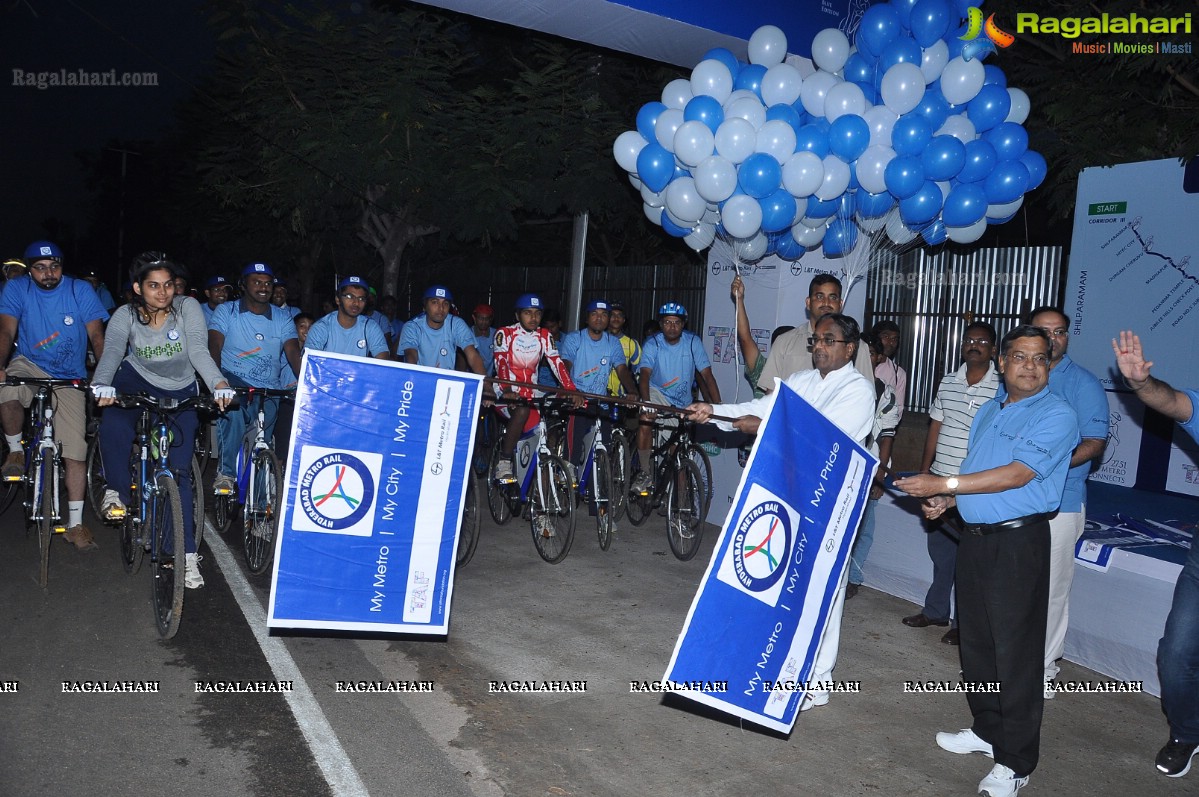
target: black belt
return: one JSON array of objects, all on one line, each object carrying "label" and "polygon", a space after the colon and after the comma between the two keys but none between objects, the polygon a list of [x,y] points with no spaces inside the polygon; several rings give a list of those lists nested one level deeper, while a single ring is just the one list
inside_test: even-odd
[{"label": "black belt", "polygon": [[1020,517],[1005,521],[994,523],[984,523],[978,524],[964,523],[963,528],[965,532],[977,535],[987,535],[999,532],[1019,529],[1051,518],[1054,513],[1039,513]]}]

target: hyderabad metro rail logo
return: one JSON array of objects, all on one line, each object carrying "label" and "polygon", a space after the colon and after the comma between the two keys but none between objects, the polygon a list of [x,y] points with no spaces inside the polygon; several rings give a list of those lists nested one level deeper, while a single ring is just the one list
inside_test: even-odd
[{"label": "hyderabad metro rail logo", "polygon": [[304,445],[300,459],[300,473],[296,501],[297,510],[294,514],[292,525],[295,530],[358,536],[370,536],[373,532],[373,511],[383,455],[376,453]]},{"label": "hyderabad metro rail logo", "polygon": [[734,526],[730,527],[731,538],[717,573],[718,579],[772,606],[776,603],[795,548],[795,536],[801,516],[791,506],[767,489],[756,484],[751,486],[739,518]]}]

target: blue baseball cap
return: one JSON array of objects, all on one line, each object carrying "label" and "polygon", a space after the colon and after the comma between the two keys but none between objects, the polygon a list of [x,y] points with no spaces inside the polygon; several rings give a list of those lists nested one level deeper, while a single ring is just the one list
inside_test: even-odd
[{"label": "blue baseball cap", "polygon": [[219,276],[210,277],[205,284],[206,289],[210,289],[219,286],[228,285],[228,281],[223,276],[217,275]]},{"label": "blue baseball cap", "polygon": [[368,283],[363,278],[356,276],[347,276],[338,283],[337,289],[340,290],[350,286],[356,286],[368,291],[370,290]]},{"label": "blue baseball cap", "polygon": [[28,265],[39,260],[48,259],[60,262],[64,259],[59,247],[52,242],[43,240],[31,243],[26,249],[24,253],[24,259]]},{"label": "blue baseball cap", "polygon": [[425,300],[437,298],[444,299],[450,302],[454,301],[451,293],[446,287],[439,285],[434,285],[427,288],[423,295],[422,299]]},{"label": "blue baseball cap", "polygon": [[590,313],[594,311],[601,311],[610,312],[611,306],[607,301],[598,299],[590,301],[586,308],[586,312]]},{"label": "blue baseball cap", "polygon": [[241,271],[241,276],[247,276],[253,274],[263,274],[274,277],[274,272],[266,263],[256,262],[248,265]]}]

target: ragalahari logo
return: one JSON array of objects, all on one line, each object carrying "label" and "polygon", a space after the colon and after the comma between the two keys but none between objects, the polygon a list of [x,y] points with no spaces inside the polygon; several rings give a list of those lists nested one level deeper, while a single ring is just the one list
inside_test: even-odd
[{"label": "ragalahari logo", "polygon": [[[958,38],[965,42],[962,52],[963,59],[968,61],[974,58],[984,58],[988,53],[997,52],[996,48],[1007,48],[1014,43],[1015,37],[1003,30],[995,23],[993,13],[984,21],[982,10],[976,7],[969,7],[966,23],[966,32]],[[979,38],[980,34],[985,34],[983,38]]]}]

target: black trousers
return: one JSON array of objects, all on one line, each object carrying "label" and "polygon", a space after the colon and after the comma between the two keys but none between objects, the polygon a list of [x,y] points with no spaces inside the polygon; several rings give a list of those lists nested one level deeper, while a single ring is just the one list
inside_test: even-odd
[{"label": "black trousers", "polygon": [[973,715],[973,732],[993,746],[995,761],[1012,769],[1018,777],[1032,773],[1038,763],[1040,730],[1044,703],[1043,662],[1048,601],[1050,536],[1048,521],[1044,520],[1016,529],[981,535],[962,533],[957,556],[956,587],[963,679],[967,682],[1000,682],[999,693],[968,692],[968,702]]}]

